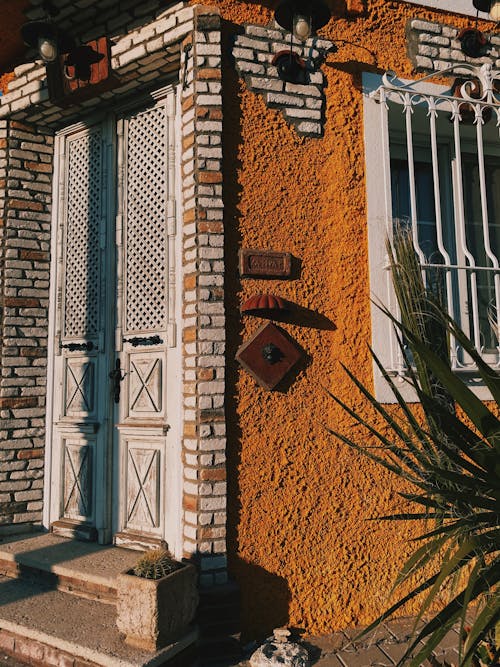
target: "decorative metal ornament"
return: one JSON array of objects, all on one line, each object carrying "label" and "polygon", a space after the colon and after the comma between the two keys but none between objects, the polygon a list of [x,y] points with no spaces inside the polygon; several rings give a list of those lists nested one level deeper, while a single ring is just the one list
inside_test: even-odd
[{"label": "decorative metal ornament", "polygon": [[65,76],[69,79],[78,79],[84,81],[89,81],[91,77],[92,65],[100,62],[105,57],[104,53],[100,53],[95,50],[89,45],[82,45],[70,51],[65,60],[64,67]]},{"label": "decorative metal ornament", "polygon": [[240,309],[242,314],[246,314],[262,316],[271,316],[274,314],[289,312],[290,308],[286,301],[280,297],[273,294],[258,294],[251,297],[243,303]]},{"label": "decorative metal ornament", "polygon": [[302,357],[302,353],[293,340],[282,330],[275,325],[269,322],[260,327],[252,337],[240,347],[236,355],[237,360],[246,371],[256,380],[258,384],[266,389],[271,390],[275,388]]},{"label": "decorative metal ornament", "polygon": [[[491,120],[493,112],[490,106],[476,108],[472,103],[468,101],[460,104],[459,109],[460,115],[463,123],[471,125],[477,122],[481,119],[483,124],[487,123]],[[463,91],[464,85],[468,85],[468,91],[467,95],[468,99],[472,99],[479,100],[482,93],[479,80],[468,80],[461,78],[456,78],[452,86],[453,96],[459,99],[464,99]],[[453,114],[450,114],[449,120],[453,123]]]}]

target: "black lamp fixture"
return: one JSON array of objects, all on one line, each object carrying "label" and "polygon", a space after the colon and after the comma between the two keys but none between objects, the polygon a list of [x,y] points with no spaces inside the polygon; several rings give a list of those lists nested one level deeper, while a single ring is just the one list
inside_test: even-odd
[{"label": "black lamp fixture", "polygon": [[322,0],[284,0],[277,8],[275,12],[275,21],[282,27],[293,34],[299,41],[304,42],[315,32],[322,27],[327,24],[331,17],[331,13],[329,9]]},{"label": "black lamp fixture", "polygon": [[488,13],[492,21],[499,22],[500,20],[500,0],[473,0],[473,4],[476,9],[480,11]]},{"label": "black lamp fixture", "polygon": [[54,22],[54,18],[60,11],[48,0],[46,0],[41,4],[46,16],[45,20],[31,21],[25,24],[21,28],[21,35],[26,45],[36,49],[42,60],[46,63],[50,63],[55,61],[60,53],[65,53],[72,49],[74,45],[73,39],[60,30]]},{"label": "black lamp fixture", "polygon": [[[291,45],[294,37],[303,44],[319,29],[328,23],[331,17],[330,8],[321,0],[282,0],[275,12],[275,19],[277,23],[291,34]],[[307,72],[316,69],[326,57],[326,52],[322,51],[320,57],[306,61],[291,48],[277,53],[272,63],[277,66],[279,77],[285,81],[292,83],[307,83]],[[335,52],[337,47],[331,47],[330,51]]]},{"label": "black lamp fixture", "polygon": [[[459,34],[458,38],[461,44],[461,51],[470,57],[475,58],[483,56],[485,47],[487,44],[487,37],[477,27],[477,22],[476,26],[463,29]],[[475,9],[489,14],[490,19],[498,23],[500,20],[500,0],[472,0]]]}]

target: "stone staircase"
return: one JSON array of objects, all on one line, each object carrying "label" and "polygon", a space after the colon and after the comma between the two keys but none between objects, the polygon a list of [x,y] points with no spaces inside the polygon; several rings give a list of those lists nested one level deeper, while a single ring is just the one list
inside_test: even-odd
[{"label": "stone staircase", "polygon": [[179,641],[155,653],[150,653],[132,648],[125,644],[116,627],[116,578],[119,573],[130,568],[137,558],[137,551],[70,540],[50,534],[31,533],[20,536],[0,537],[0,651],[31,664],[56,667],[158,667],[165,665],[172,667],[190,667],[194,662],[194,646],[198,638],[197,629],[193,628]]}]

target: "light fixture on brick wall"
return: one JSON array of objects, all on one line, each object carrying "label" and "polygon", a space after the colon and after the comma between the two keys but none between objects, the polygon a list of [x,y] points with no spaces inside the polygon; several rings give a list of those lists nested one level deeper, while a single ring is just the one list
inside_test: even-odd
[{"label": "light fixture on brick wall", "polygon": [[329,9],[322,0],[284,0],[277,8],[275,14],[275,19],[280,26],[292,33],[299,41],[304,42],[315,32],[320,28],[327,24],[331,17],[331,13]]},{"label": "light fixture on brick wall", "polygon": [[[478,58],[484,55],[488,42],[486,35],[477,27],[477,18],[476,21],[476,26],[465,28],[459,33],[458,38],[461,44],[461,50],[468,56],[474,58]],[[473,5],[476,10],[488,13],[490,18],[497,23],[500,21],[500,0],[472,0]]]},{"label": "light fixture on brick wall", "polygon": [[46,63],[50,63],[55,62],[59,55],[70,50],[74,45],[72,38],[58,28],[54,21],[59,11],[49,0],[45,0],[42,4],[42,8],[46,15],[45,20],[32,21],[28,22],[21,27],[21,35],[26,45],[36,49],[41,59]]},{"label": "light fixture on brick wall", "polygon": [[482,11],[488,13],[491,19],[496,22],[500,22],[500,0],[473,0],[473,5],[478,11]]},{"label": "light fixture on brick wall", "polygon": [[[325,59],[326,53],[321,51],[319,57],[306,60],[292,49],[293,37],[304,44],[317,30],[327,24],[331,17],[330,8],[321,0],[282,0],[275,12],[275,20],[281,27],[290,32],[291,38],[290,50],[281,51],[275,55],[273,62],[276,66],[281,79],[290,83],[301,84],[307,83],[307,71],[314,71]],[[330,47],[330,52],[336,51],[336,47]]]}]

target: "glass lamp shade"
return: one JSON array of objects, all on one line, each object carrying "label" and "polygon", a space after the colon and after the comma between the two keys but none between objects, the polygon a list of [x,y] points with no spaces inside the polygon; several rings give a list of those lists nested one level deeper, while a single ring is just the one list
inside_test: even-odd
[{"label": "glass lamp shade", "polygon": [[500,0],[492,0],[491,6],[490,9],[490,16],[493,21],[498,22],[500,21]]},{"label": "glass lamp shade", "polygon": [[312,20],[310,16],[306,16],[298,14],[295,14],[293,20],[293,33],[296,38],[304,43],[311,35],[312,31]]},{"label": "glass lamp shade", "polygon": [[43,61],[47,63],[54,62],[58,55],[58,49],[57,42],[53,38],[47,37],[39,37],[38,42],[38,51]]},{"label": "glass lamp shade", "polygon": [[[275,12],[275,21],[284,29],[295,34],[295,36],[304,41],[313,33],[328,23],[331,17],[331,12],[327,5],[321,0],[283,0],[278,6]],[[310,27],[310,34],[305,37],[299,37],[299,32],[304,35],[306,29],[304,24],[307,22]],[[300,26],[297,24],[300,20]]]},{"label": "glass lamp shade", "polygon": [[65,53],[74,47],[74,40],[68,35],[60,31],[52,21],[47,20],[45,21],[32,21],[25,24],[21,27],[21,35],[25,44],[37,50],[40,56],[44,62],[52,62],[57,58],[60,53]]}]

